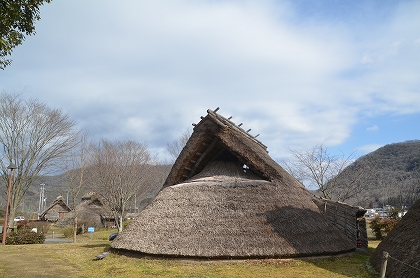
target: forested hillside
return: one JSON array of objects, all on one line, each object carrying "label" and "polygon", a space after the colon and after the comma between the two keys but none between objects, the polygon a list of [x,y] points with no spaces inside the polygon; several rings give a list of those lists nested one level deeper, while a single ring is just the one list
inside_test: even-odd
[{"label": "forested hillside", "polygon": [[[350,184],[355,172],[360,172],[360,167],[364,168],[363,177],[358,181],[363,183],[365,189],[355,197],[345,201],[350,204],[357,205],[367,208],[376,207],[380,207],[387,204],[397,207],[410,206],[418,199],[420,199],[420,140],[413,140],[400,143],[389,144],[359,158],[352,164],[348,167],[336,178],[338,182],[344,186]],[[25,203],[21,205],[21,209],[27,213],[37,211],[39,203],[40,184],[44,182],[45,186],[46,205],[47,207],[54,201],[57,196],[62,195],[66,200],[66,186],[64,174],[63,175],[39,177],[33,184],[27,194],[25,199]],[[152,184],[149,191],[144,196],[140,196],[137,202],[142,202],[146,203],[155,196],[163,183],[170,169],[170,165],[166,166],[159,166],[161,175]],[[87,186],[83,191],[88,191],[90,190]]]},{"label": "forested hillside", "polygon": [[347,201],[347,203],[352,204],[359,205],[367,208],[372,207],[379,207],[385,205],[390,205],[401,208],[403,206],[411,206],[416,200],[420,198],[420,140],[411,140],[406,142],[390,144],[380,148],[358,159],[343,171],[336,179],[344,186],[350,183],[350,177],[353,177],[352,173],[362,166],[365,170],[360,181],[364,183],[365,189],[358,196]]}]

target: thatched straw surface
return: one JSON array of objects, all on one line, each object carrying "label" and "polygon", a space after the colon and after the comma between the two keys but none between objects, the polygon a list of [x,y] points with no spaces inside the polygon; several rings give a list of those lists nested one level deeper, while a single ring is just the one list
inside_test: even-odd
[{"label": "thatched straw surface", "polygon": [[[202,257],[291,257],[341,253],[354,250],[354,244],[326,220],[317,207],[311,200],[312,196],[302,190],[298,192],[294,189],[261,179],[249,179],[247,175],[229,173],[225,175],[218,173],[208,178],[206,171],[197,177],[179,185],[164,188],[157,197],[112,243],[113,248],[137,251],[149,254]],[[231,167],[226,165],[225,171]],[[224,163],[218,162],[219,167]]]},{"label": "thatched straw surface", "polygon": [[62,227],[72,225],[75,214],[75,211],[77,212],[78,222],[88,225],[96,227],[106,227],[109,221],[113,223],[114,216],[113,218],[112,212],[110,208],[104,204],[103,200],[96,194],[90,193],[89,196],[85,196],[82,198],[82,202],[77,205],[75,210],[74,210],[65,215],[65,217],[58,220],[56,226]]},{"label": "thatched straw surface", "polygon": [[386,276],[388,277],[415,278],[420,277],[420,199],[411,208],[408,212],[387,236],[382,241],[378,246],[371,258],[371,263],[376,270],[379,271],[381,266],[383,251],[387,251],[392,258],[388,258]]},{"label": "thatched straw surface", "polygon": [[[336,254],[355,250],[355,243],[329,221],[314,202],[314,196],[270,157],[264,145],[231,121],[208,109],[208,115],[194,127],[194,131],[175,163],[162,189],[153,202],[146,207],[139,215],[110,245],[114,248],[158,255],[218,258],[259,257],[292,257]],[[355,216],[351,221],[356,222]]]},{"label": "thatched straw surface", "polygon": [[51,206],[46,209],[40,216],[40,219],[48,221],[56,221],[62,217],[66,214],[71,211],[71,210],[65,202],[62,196],[58,196]]}]

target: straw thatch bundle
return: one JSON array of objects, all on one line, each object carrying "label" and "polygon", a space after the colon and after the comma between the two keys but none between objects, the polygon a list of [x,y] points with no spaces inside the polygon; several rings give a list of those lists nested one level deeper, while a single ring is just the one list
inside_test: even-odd
[{"label": "straw thatch bundle", "polygon": [[[337,227],[330,222],[314,201],[314,196],[270,158],[264,145],[227,119],[210,110],[207,116],[195,127],[192,135],[176,161],[160,193],[120,235],[111,244],[112,248],[159,255],[217,258],[260,257],[291,257],[336,254],[355,250],[356,243]],[[356,220],[355,215],[352,222]]]},{"label": "straw thatch bundle", "polygon": [[371,257],[370,261],[373,267],[378,271],[380,270],[383,254],[384,251],[388,252],[390,257],[388,260],[386,274],[387,277],[394,277],[415,278],[420,277],[420,200],[418,200],[401,220],[381,242]]}]

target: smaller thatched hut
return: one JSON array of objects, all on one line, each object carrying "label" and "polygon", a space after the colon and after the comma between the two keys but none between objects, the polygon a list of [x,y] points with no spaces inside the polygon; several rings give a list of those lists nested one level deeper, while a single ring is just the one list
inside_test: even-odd
[{"label": "smaller thatched hut", "polygon": [[418,200],[410,209],[407,213],[388,235],[380,243],[370,259],[372,266],[379,272],[382,264],[383,252],[385,251],[389,253],[389,257],[387,262],[386,277],[405,278],[415,278],[420,277],[420,200]]},{"label": "smaller thatched hut", "polygon": [[71,210],[63,199],[63,197],[62,196],[58,196],[52,205],[51,205],[39,216],[40,220],[48,221],[52,221],[54,222],[65,217],[67,213],[69,213]]},{"label": "smaller thatched hut", "polygon": [[91,192],[82,197],[81,203],[77,205],[75,209],[57,222],[56,226],[63,226],[72,225],[73,220],[75,211],[77,212],[78,222],[87,225],[97,227],[115,227],[115,218],[111,210],[104,202],[100,196],[92,192]]}]

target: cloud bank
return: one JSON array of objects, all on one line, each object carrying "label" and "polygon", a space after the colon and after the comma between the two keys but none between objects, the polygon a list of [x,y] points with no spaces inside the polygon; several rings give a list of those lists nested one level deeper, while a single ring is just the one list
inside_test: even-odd
[{"label": "cloud bank", "polygon": [[[413,115],[418,118],[420,111],[420,36],[417,30],[420,26],[420,18],[416,13],[420,8],[420,3],[413,1],[394,3],[378,2],[337,4],[308,3],[301,1],[80,1],[52,2],[42,8],[36,35],[27,39],[14,53],[12,66],[1,73],[0,90],[21,92],[27,97],[36,97],[55,107],[60,107],[79,121],[80,125],[88,129],[93,138],[128,139],[144,142],[164,156],[166,143],[174,140],[210,109],[220,108],[220,114],[233,117],[235,123],[243,122],[245,128],[261,134],[259,138],[267,147],[274,158],[287,157],[287,148],[307,148],[320,143],[330,146],[344,146],[354,134],[356,126],[376,117],[387,115]],[[363,145],[383,143],[367,141],[350,147],[355,149]],[[371,124],[364,129],[374,130]]]}]

